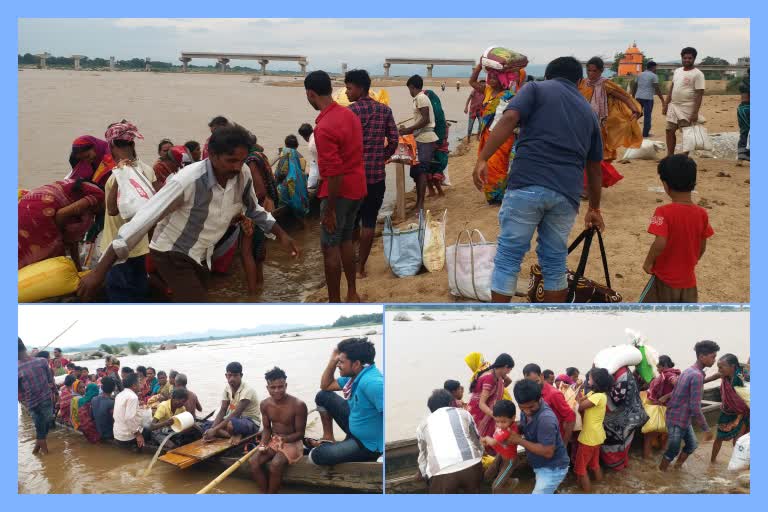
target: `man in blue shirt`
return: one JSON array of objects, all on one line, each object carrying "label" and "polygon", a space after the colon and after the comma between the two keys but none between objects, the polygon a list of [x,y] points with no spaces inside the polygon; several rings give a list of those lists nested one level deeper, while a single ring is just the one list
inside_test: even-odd
[{"label": "man in blue shirt", "polygon": [[513,389],[514,396],[521,411],[520,428],[524,436],[511,432],[509,438],[509,442],[521,446],[526,450],[527,460],[535,472],[536,482],[532,494],[553,494],[567,474],[570,461],[560,434],[559,423],[554,413],[541,398],[541,388],[538,383],[527,379],[517,381]]},{"label": "man in blue shirt", "polygon": [[585,167],[588,178],[589,209],[585,217],[585,227],[605,228],[600,210],[602,143],[599,123],[589,104],[577,89],[577,84],[583,77],[582,65],[573,57],[561,57],[549,63],[545,72],[546,82],[527,82],[510,102],[479,155],[473,176],[476,187],[481,190],[487,179],[487,161],[519,125],[520,130],[515,157],[509,171],[507,188],[499,214],[501,228],[491,285],[493,302],[509,302],[516,291],[521,262],[529,247],[534,231],[538,231],[537,254],[544,280],[544,302],[565,302],[568,293],[566,267],[568,237],[579,209]]},{"label": "man in blue shirt", "polygon": [[[323,437],[309,455],[311,461],[318,465],[333,465],[345,462],[376,461],[384,451],[383,428],[384,391],[382,374],[375,365],[375,346],[366,338],[350,338],[341,341],[333,352],[321,379],[321,390],[317,395],[315,400],[320,413],[323,427]],[[346,433],[346,440],[336,443],[333,436],[333,421]],[[338,379],[334,378],[336,367],[341,375]],[[336,391],[341,391],[343,396],[338,395]]]}]

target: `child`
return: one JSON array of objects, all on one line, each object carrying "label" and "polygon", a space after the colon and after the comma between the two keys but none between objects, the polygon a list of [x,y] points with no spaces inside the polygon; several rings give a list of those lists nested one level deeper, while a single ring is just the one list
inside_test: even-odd
[{"label": "child", "polygon": [[672,199],[672,203],[657,208],[651,220],[648,232],[656,237],[650,248],[643,267],[644,272],[653,275],[641,296],[639,302],[652,303],[698,303],[698,297],[695,268],[706,249],[706,239],[715,234],[709,222],[706,210],[692,202],[692,192],[695,188],[697,171],[696,162],[684,155],[674,155],[665,158],[658,164],[658,172],[666,193]]},{"label": "child", "polygon": [[583,413],[583,424],[581,432],[578,438],[578,445],[574,465],[574,472],[583,491],[587,493],[591,492],[591,485],[587,469],[592,469],[596,481],[602,480],[602,472],[600,466],[600,448],[607,437],[603,425],[607,404],[607,393],[613,385],[613,378],[606,369],[594,368],[588,373],[588,383],[591,390],[579,402],[579,412]]},{"label": "child", "polygon": [[741,166],[743,161],[750,162],[750,149],[747,147],[750,130],[750,92],[748,84],[742,84],[739,88],[741,95],[741,102],[737,109],[737,117],[739,128],[739,138],[737,146],[737,165]]},{"label": "child", "polygon": [[444,385],[444,389],[452,395],[453,399],[451,406],[462,409],[467,409],[467,404],[462,401],[464,393],[464,389],[458,381],[449,379],[445,381]]},{"label": "child", "polygon": [[519,434],[519,430],[515,422],[516,408],[513,402],[509,400],[500,400],[495,403],[492,411],[496,427],[493,437],[484,437],[480,439],[483,446],[492,447],[497,454],[496,460],[492,467],[499,468],[498,473],[492,485],[492,492],[497,493],[502,490],[509,491],[517,485],[518,479],[510,480],[510,476],[517,464],[517,445],[508,442],[511,433]]}]

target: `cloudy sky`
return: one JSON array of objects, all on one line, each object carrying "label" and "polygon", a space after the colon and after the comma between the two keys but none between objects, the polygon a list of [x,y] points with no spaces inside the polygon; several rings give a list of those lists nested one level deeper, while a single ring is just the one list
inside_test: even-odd
[{"label": "cloudy sky", "polygon": [[[486,47],[498,45],[509,47],[526,54],[533,64],[543,65],[557,56],[572,55],[585,60],[593,55],[610,56],[625,49],[635,40],[646,55],[660,61],[679,60],[679,50],[685,46],[696,46],[700,57],[711,55],[734,61],[739,57],[749,55],[750,27],[748,19],[557,19],[386,19],[218,19],[115,18],[111,19],[19,19],[19,53],[36,53],[45,51],[58,56],[81,54],[96,57],[125,59],[135,57],[150,57],[154,60],[178,63],[180,51],[214,51],[297,54],[309,56],[310,69],[339,70],[342,62],[380,72],[384,57],[477,58]],[[298,65],[285,63],[272,68],[298,69]],[[394,74],[402,71],[393,67]],[[257,63],[243,63],[255,67]],[[211,62],[192,61],[199,64]]]},{"label": "cloudy sky", "polygon": [[329,325],[341,316],[359,314],[382,313],[382,306],[358,305],[199,305],[126,306],[102,305],[41,305],[37,306],[19,306],[18,311],[18,334],[29,348],[45,345],[77,320],[77,324],[56,341],[56,345],[70,347],[86,345],[97,339],[118,337],[122,338],[171,335],[189,332],[204,332],[210,329],[231,330],[257,328],[261,325],[296,324],[311,326]]}]

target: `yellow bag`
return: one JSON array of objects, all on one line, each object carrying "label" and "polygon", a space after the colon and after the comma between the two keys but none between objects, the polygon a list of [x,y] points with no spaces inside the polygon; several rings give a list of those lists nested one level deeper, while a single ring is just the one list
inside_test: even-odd
[{"label": "yellow bag", "polygon": [[576,432],[581,431],[583,427],[583,420],[582,415],[579,411],[579,405],[576,391],[569,386],[562,383],[559,390],[564,396],[568,405],[575,411],[575,423],[572,431]]},{"label": "yellow bag", "polygon": [[35,302],[54,297],[72,294],[76,291],[80,281],[80,277],[87,272],[78,273],[72,260],[63,256],[41,260],[18,270],[18,302],[22,303]]},{"label": "yellow bag", "polygon": [[646,401],[644,405],[645,410],[649,417],[649,419],[641,429],[642,433],[653,433],[657,432],[662,433],[666,433],[667,429],[665,417],[666,410],[666,406],[650,404]]},{"label": "yellow bag", "polygon": [[[388,92],[384,89],[380,89],[379,91],[375,91],[371,89],[369,92],[369,96],[374,100],[378,102],[388,106],[390,100]],[[350,102],[347,96],[345,88],[341,88],[333,95],[333,99],[341,106],[348,106],[353,102]]]},{"label": "yellow bag", "polygon": [[750,386],[739,386],[733,388],[741,399],[745,402],[748,407],[750,407]]}]

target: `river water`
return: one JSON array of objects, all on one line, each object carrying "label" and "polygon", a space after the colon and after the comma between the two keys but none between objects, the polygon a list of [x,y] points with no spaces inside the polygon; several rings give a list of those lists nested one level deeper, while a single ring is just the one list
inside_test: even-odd
[{"label": "river water", "polygon": [[[235,360],[243,363],[244,379],[252,385],[262,399],[268,396],[263,374],[276,365],[284,369],[288,376],[288,392],[304,400],[310,411],[315,408],[314,397],[318,389],[321,374],[335,345],[342,339],[375,330],[378,334],[367,336],[377,347],[377,366],[382,366],[382,326],[370,326],[344,329],[327,329],[302,332],[300,338],[282,338],[278,335],[249,337],[192,344],[180,344],[176,350],[155,352],[145,356],[130,356],[121,358],[121,365],[135,368],[138,364],[169,372],[172,368],[186,374],[189,380],[188,387],[198,395],[206,415],[220,405],[222,392],[227,384],[224,376],[226,364]],[[152,455],[135,453],[109,445],[91,445],[78,433],[57,429],[48,436],[50,455],[34,457],[31,452],[34,445],[35,431],[30,417],[22,412],[19,416],[18,465],[18,493],[195,493],[224,470],[190,468],[183,471],[162,462],[157,462],[148,478],[142,477]],[[214,492],[222,493],[257,493],[255,482],[232,474]],[[322,434],[319,416],[315,411],[309,415],[307,436],[317,437]],[[94,371],[103,364],[103,359],[78,363]],[[286,492],[300,492],[305,490],[286,488]]]},{"label": "river water", "polygon": [[[19,123],[19,187],[34,188],[64,177],[69,171],[68,157],[72,141],[78,136],[87,134],[102,137],[107,125],[125,118],[136,124],[145,139],[137,141],[137,150],[141,159],[151,165],[157,158],[157,142],[167,137],[179,145],[191,139],[203,143],[210,134],[207,124],[213,116],[223,115],[255,133],[271,160],[276,157],[286,135],[295,134],[302,123],[313,123],[318,113],[308,104],[303,87],[279,87],[266,85],[264,79],[253,83],[251,75],[234,74],[114,72],[24,69],[18,73]],[[295,262],[271,242],[265,269],[265,287],[258,300],[265,302],[299,302],[324,283],[319,241],[319,224],[316,219],[309,219],[305,231],[291,231],[305,251],[301,259]],[[214,281],[210,297],[211,302],[249,302],[243,269],[237,259],[230,276]],[[463,110],[469,90],[465,85],[458,93],[453,87],[441,92],[439,87],[432,87],[441,97],[446,117],[460,122],[451,129],[452,145],[466,130],[466,119]],[[412,116],[412,100],[405,86],[388,88],[395,120],[402,121]],[[395,174],[389,165],[386,197],[382,215],[392,211],[395,197]],[[300,150],[307,154],[305,142],[299,136]],[[412,181],[408,178],[405,183],[412,188]]]},{"label": "river water", "polygon": [[[426,403],[432,389],[440,388],[446,379],[458,379],[465,388],[465,401],[469,401],[468,388],[471,374],[463,359],[470,352],[479,351],[491,362],[501,352],[510,353],[516,364],[510,376],[514,382],[522,377],[522,368],[532,361],[559,374],[572,365],[584,372],[591,367],[593,355],[606,346],[627,343],[626,327],[640,332],[659,353],[669,355],[679,368],[684,369],[695,362],[693,344],[704,339],[714,340],[721,346],[721,355],[730,351],[746,362],[750,353],[749,330],[749,312],[714,313],[695,312],[649,313],[521,312],[517,313],[471,312],[458,308],[449,312],[425,312],[435,321],[423,321],[421,312],[408,311],[411,322],[393,321],[394,312],[386,312],[387,389],[386,441],[414,438],[417,425],[428,415]],[[655,468],[661,455],[657,451],[652,460],[642,461],[635,453],[629,468],[619,473],[606,472],[606,480],[594,488],[597,493],[670,493],[737,492],[736,475],[726,470],[732,447],[725,443],[714,466],[709,463],[711,442],[700,446],[682,471],[672,471],[662,476]],[[570,476],[561,488],[562,492],[579,492],[575,482]],[[531,479],[524,479],[515,492],[531,492]]]}]

